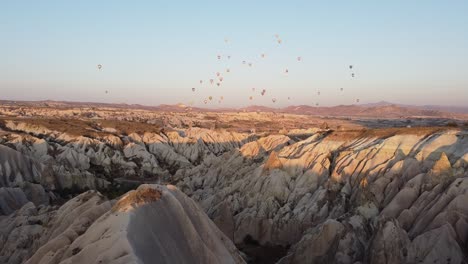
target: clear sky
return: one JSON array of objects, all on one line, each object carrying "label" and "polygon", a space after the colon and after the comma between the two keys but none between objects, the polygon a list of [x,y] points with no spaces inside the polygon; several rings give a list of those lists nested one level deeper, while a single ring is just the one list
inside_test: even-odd
[{"label": "clear sky", "polygon": [[[93,1],[21,1],[0,1],[0,99],[92,101],[119,103],[137,103],[149,105],[183,103],[203,104],[203,100],[211,95],[215,98],[208,106],[218,106],[219,96],[225,97],[222,106],[242,106],[255,104],[277,106],[319,103],[323,105],[352,104],[358,97],[361,103],[370,103],[383,100],[398,103],[468,106],[468,1],[419,0],[355,1],[130,1],[107,0]],[[215,77],[218,70],[224,77],[221,87],[210,86],[208,80]],[[242,64],[243,60],[254,63],[252,67]],[[282,44],[276,42],[275,34],[279,34]],[[266,89],[265,97],[260,95],[261,89]],[[97,64],[103,64],[102,70],[97,70]],[[277,99],[276,105],[271,102],[272,96]],[[267,54],[263,60],[259,55],[263,53]],[[355,66],[352,71],[347,66],[351,64]],[[218,54],[223,56],[221,60],[216,59]]]}]

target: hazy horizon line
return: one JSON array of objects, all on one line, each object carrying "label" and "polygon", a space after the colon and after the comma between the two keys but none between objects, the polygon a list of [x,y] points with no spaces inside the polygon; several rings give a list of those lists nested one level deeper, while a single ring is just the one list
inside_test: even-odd
[{"label": "hazy horizon line", "polygon": [[230,106],[208,105],[200,106],[190,105],[182,102],[174,103],[147,104],[139,103],[113,102],[92,101],[68,100],[45,99],[41,100],[27,100],[5,99],[0,99],[0,103],[5,101],[12,102],[53,102],[70,103],[93,104],[120,105],[127,105],[129,106],[136,105],[144,107],[156,107],[165,105],[172,106],[183,105],[191,107],[200,108],[224,109],[239,108],[245,108],[249,107],[256,106],[271,108],[283,108],[295,106],[327,107],[350,106],[367,106],[367,107],[380,104],[394,105],[402,107],[440,107],[463,108],[468,109],[468,106],[464,105],[425,104],[406,104],[382,100],[380,101],[367,103],[347,104],[323,105],[315,106],[312,104],[289,104],[285,106],[280,106],[276,107],[267,105],[259,104],[252,104],[245,106]]}]

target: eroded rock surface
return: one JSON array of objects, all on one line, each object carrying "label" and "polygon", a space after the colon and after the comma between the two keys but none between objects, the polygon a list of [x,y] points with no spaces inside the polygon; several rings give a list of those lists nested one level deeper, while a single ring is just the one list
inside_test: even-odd
[{"label": "eroded rock surface", "polygon": [[[115,228],[115,245],[120,249],[109,249],[105,259],[116,261],[120,252],[122,260],[134,261],[136,257],[152,256],[143,246],[131,247],[138,241],[122,234],[114,225],[131,227],[131,220],[142,223],[152,216],[150,208],[161,210],[158,205],[168,191],[169,202],[178,208],[182,194],[168,189],[141,196],[127,196],[131,202],[126,206],[112,207],[109,201],[96,202],[108,206],[95,213],[96,219],[80,224],[87,227],[83,230],[71,230],[62,236],[51,234],[49,223],[55,223],[56,208],[48,204],[58,196],[65,197],[70,193],[80,193],[87,189],[100,190],[118,188],[119,184],[153,182],[171,183],[196,202],[224,234],[215,241],[225,246],[221,249],[199,237],[196,249],[188,245],[173,245],[183,252],[201,251],[208,262],[218,262],[218,254],[225,256],[233,253],[230,246],[218,241],[223,238],[242,245],[247,238],[262,245],[279,245],[291,248],[279,263],[459,263],[467,261],[468,213],[467,193],[468,187],[468,133],[461,129],[340,130],[318,129],[284,129],[278,133],[253,133],[199,128],[169,129],[124,133],[117,127],[94,128],[94,133],[75,135],[41,126],[35,126],[15,120],[7,123],[0,141],[0,188],[0,214],[6,215],[1,220],[10,222],[33,216],[48,224],[46,235],[38,239],[33,236],[43,232],[39,224],[27,225],[10,238],[11,230],[2,238],[5,244],[20,237],[33,238],[31,247],[38,252],[29,261],[70,261],[79,256],[85,244],[80,244],[80,250],[54,248],[55,239],[71,244],[102,216],[105,226]],[[170,235],[155,237],[149,232],[141,235],[146,244],[172,241]],[[181,223],[199,218],[173,212],[173,207],[165,213]],[[25,252],[20,250],[7,260],[24,259]],[[168,229],[173,236],[181,239],[177,230]],[[154,200],[154,206],[145,204],[146,199]],[[4,257],[12,253],[12,249],[5,249]],[[134,211],[143,217],[132,217]]]},{"label": "eroded rock surface", "polygon": [[46,206],[37,207],[30,203],[25,204],[20,210],[0,220],[0,262],[6,263],[150,263],[156,261],[160,263],[245,263],[240,254],[232,242],[221,232],[196,203],[178,190],[175,186],[141,185],[137,190],[131,191],[116,201],[110,201],[96,191],[88,191],[70,200],[59,208]]}]

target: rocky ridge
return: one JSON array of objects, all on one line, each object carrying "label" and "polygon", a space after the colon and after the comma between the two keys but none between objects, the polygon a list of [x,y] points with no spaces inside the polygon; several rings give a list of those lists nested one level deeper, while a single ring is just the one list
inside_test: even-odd
[{"label": "rocky ridge", "polygon": [[[284,131],[280,133],[238,133],[229,131],[194,128],[127,134],[120,134],[118,130],[97,136],[75,136],[41,127],[32,127],[16,121],[7,124],[0,142],[3,146],[1,178],[0,205],[3,197],[19,201],[16,208],[3,209],[5,215],[37,197],[53,197],[62,191],[73,187],[79,192],[86,189],[105,189],[115,184],[117,178],[131,179],[139,182],[152,181],[171,182],[198,203],[225,235],[237,244],[245,243],[247,237],[261,244],[290,246],[290,251],[279,263],[303,263],[306,259],[313,263],[414,263],[418,262],[459,263],[466,260],[468,208],[465,204],[468,172],[468,134],[464,130],[430,129],[371,130],[367,131],[334,131],[323,129]],[[23,184],[43,186],[45,195],[31,195]],[[35,206],[46,203],[36,199]]]},{"label": "rocky ridge", "polygon": [[159,263],[243,263],[244,261],[234,245],[209,219],[199,206],[173,186],[141,185],[138,189],[128,193],[116,202],[110,201],[96,191],[89,191],[81,194],[59,207],[41,206],[37,207],[32,203],[27,203],[20,209],[7,217],[0,218],[0,237],[7,238],[1,242],[0,262],[5,263],[149,263],[157,259]]}]

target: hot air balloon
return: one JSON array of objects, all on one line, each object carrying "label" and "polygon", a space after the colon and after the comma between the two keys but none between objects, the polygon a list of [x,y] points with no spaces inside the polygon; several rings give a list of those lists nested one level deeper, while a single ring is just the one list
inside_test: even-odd
[{"label": "hot air balloon", "polygon": [[299,55],[297,58],[298,61],[301,61],[301,57]]},{"label": "hot air balloon", "polygon": [[242,64],[246,64],[246,61],[242,61]]},{"label": "hot air balloon", "polygon": [[279,34],[275,34],[275,38],[279,38]]},{"label": "hot air balloon", "polygon": [[290,100],[290,97],[288,97],[288,100]]},{"label": "hot air balloon", "polygon": [[349,65],[349,69],[352,69],[353,67],[353,65]]},{"label": "hot air balloon", "polygon": [[273,98],[272,101],[274,103],[276,103],[276,98]]},{"label": "hot air balloon", "polygon": [[108,90],[106,90],[105,93],[108,94]]},{"label": "hot air balloon", "polygon": [[355,75],[353,72],[351,75],[354,79]]},{"label": "hot air balloon", "polygon": [[340,87],[340,91],[343,91],[345,89],[341,88]]},{"label": "hot air balloon", "polygon": [[221,58],[221,55],[217,55],[218,60],[222,59]]},{"label": "hot air balloon", "polygon": [[319,103],[314,104],[317,106],[319,106]]},{"label": "hot air balloon", "polygon": [[251,68],[252,64],[252,63],[248,63],[248,64]]},{"label": "hot air balloon", "polygon": [[210,96],[207,98],[211,101],[212,100],[212,96]]},{"label": "hot air balloon", "polygon": [[255,91],[255,88],[252,88],[252,91]]},{"label": "hot air balloon", "polygon": [[227,70],[226,68],[226,72],[229,73],[230,71],[229,67]]},{"label": "hot air balloon", "polygon": [[287,69],[285,69],[285,73],[289,73],[289,70]]},{"label": "hot air balloon", "polygon": [[254,98],[251,96],[250,95],[249,100],[252,100]]},{"label": "hot air balloon", "polygon": [[199,83],[202,84],[203,82],[203,80],[200,80]]},{"label": "hot air balloon", "polygon": [[230,42],[229,41],[228,38],[225,38],[224,41],[226,43]]},{"label": "hot air balloon", "polygon": [[265,54],[261,54],[261,57],[264,58],[265,58]]},{"label": "hot air balloon", "polygon": [[208,102],[205,98],[204,103],[204,104],[208,104],[206,103]]},{"label": "hot air balloon", "polygon": [[226,57],[229,59],[232,57],[229,55]]},{"label": "hot air balloon", "polygon": [[222,100],[224,100],[224,97],[222,96],[219,98]]},{"label": "hot air balloon", "polygon": [[220,76],[220,72],[218,72],[215,74],[219,77]]},{"label": "hot air balloon", "polygon": [[278,44],[281,44],[283,42],[281,41],[283,40],[279,39],[277,40]]},{"label": "hot air balloon", "polygon": [[192,88],[192,91],[195,92],[196,88]]},{"label": "hot air balloon", "polygon": [[102,65],[100,64],[98,64],[97,67],[100,71],[102,67]]},{"label": "hot air balloon", "polygon": [[220,83],[219,82],[215,85],[220,86]]},{"label": "hot air balloon", "polygon": [[223,81],[223,77],[219,77],[219,81],[222,82]]},{"label": "hot air balloon", "polygon": [[360,101],[360,99],[356,99],[356,102],[359,103]]}]

